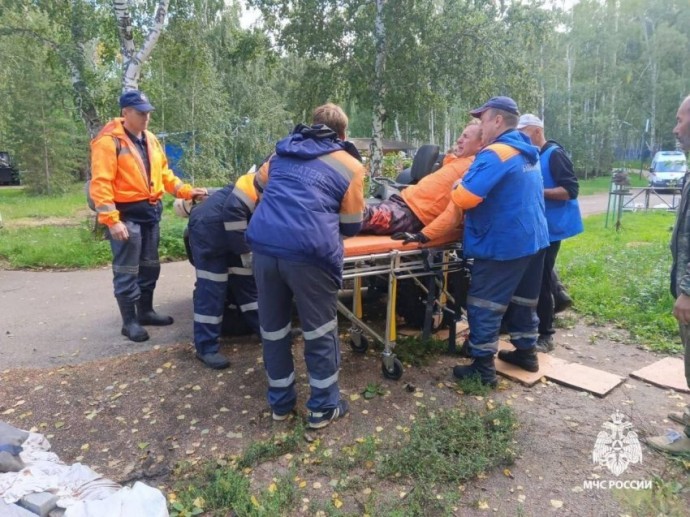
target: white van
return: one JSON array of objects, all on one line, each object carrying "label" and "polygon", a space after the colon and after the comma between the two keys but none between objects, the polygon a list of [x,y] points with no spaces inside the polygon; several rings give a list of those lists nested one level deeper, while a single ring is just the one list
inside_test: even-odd
[{"label": "white van", "polygon": [[684,153],[680,151],[660,151],[655,154],[649,170],[649,186],[659,189],[671,189],[682,188],[685,176],[688,171],[686,157]]}]

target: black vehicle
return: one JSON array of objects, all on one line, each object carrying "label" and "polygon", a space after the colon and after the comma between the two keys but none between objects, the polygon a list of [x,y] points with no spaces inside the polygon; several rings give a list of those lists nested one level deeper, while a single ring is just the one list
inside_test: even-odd
[{"label": "black vehicle", "polygon": [[20,179],[18,171],[13,167],[11,161],[10,157],[8,153],[4,151],[0,151],[0,185],[20,185]]}]

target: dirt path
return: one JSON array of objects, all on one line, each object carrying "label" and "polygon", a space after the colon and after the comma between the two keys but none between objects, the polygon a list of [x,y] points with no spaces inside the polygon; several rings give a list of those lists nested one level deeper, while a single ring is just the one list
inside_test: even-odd
[{"label": "dirt path", "polygon": [[[141,478],[170,488],[171,472],[177,463],[226,458],[239,453],[251,443],[289,429],[295,423],[272,423],[265,400],[265,381],[257,339],[233,339],[224,346],[234,362],[231,370],[222,373],[205,369],[194,359],[189,345],[163,346],[136,354],[64,367],[36,370],[14,369],[0,372],[0,417],[22,428],[34,427],[48,436],[64,462],[82,462],[121,482]],[[508,477],[500,467],[459,488],[461,497],[455,515],[487,515],[477,506],[484,503],[498,515],[541,515],[554,512],[558,515],[611,516],[634,514],[624,503],[627,491],[582,488],[586,480],[651,480],[654,476],[671,481],[666,460],[643,446],[643,463],[631,466],[618,478],[592,463],[592,450],[603,423],[617,410],[625,414],[641,437],[676,427],[664,420],[666,413],[690,402],[690,397],[653,387],[630,378],[603,400],[547,381],[530,388],[506,381],[485,398],[458,394],[450,374],[455,358],[443,355],[427,367],[408,367],[400,382],[386,381],[381,377],[379,356],[372,352],[362,356],[344,348],[340,387],[351,402],[351,416],[321,432],[322,446],[336,451],[364,436],[379,436],[389,447],[399,443],[422,405],[433,408],[481,407],[503,401],[515,409],[519,423],[516,447],[520,454]],[[617,342],[620,331],[578,325],[558,332],[556,356],[626,376],[632,371],[659,358],[652,353]],[[330,501],[329,482],[338,475],[324,467],[314,466],[299,474],[309,483],[300,496],[313,500]],[[285,469],[286,459],[282,458],[256,469],[257,483]],[[381,383],[387,395],[369,401],[357,396],[369,383]],[[356,512],[361,490],[341,490],[345,510]],[[300,400],[303,405],[306,392],[303,361],[297,360]],[[396,494],[412,489],[405,479],[386,488]],[[404,389],[407,382],[417,386],[416,394]],[[314,483],[320,483],[326,490],[314,490]]]}]

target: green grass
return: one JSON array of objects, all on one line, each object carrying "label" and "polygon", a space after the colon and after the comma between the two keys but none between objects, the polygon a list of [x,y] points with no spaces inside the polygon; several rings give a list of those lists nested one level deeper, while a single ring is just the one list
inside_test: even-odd
[{"label": "green grass", "polygon": [[[176,490],[169,494],[171,517],[184,517],[202,514],[212,516],[266,516],[281,515],[308,502],[308,515],[346,516],[367,514],[376,517],[432,515],[450,515],[460,496],[457,485],[499,466],[511,464],[515,456],[513,446],[516,423],[513,409],[499,404],[495,409],[487,410],[465,406],[446,409],[421,407],[412,425],[385,439],[378,434],[357,438],[351,443],[342,443],[338,440],[321,443],[320,438],[309,444],[303,440],[304,426],[299,421],[291,431],[251,444],[239,458],[211,462],[199,468],[181,467],[176,469],[175,476],[179,481]],[[304,491],[316,479],[332,479],[319,493],[312,492],[307,500]],[[281,461],[288,452],[293,454],[286,467]],[[371,490],[365,499],[362,492],[367,486]],[[404,498],[399,495],[403,486],[407,493]],[[281,457],[280,467],[273,462]],[[352,514],[353,505],[360,510]],[[267,479],[264,473],[274,473]],[[375,487],[387,486],[388,490]]]},{"label": "green grass", "polygon": [[[0,228],[0,259],[6,261],[13,269],[36,269],[51,268],[62,269],[91,268],[109,264],[111,257],[109,243],[93,232],[93,220],[87,209],[82,185],[75,185],[69,193],[61,197],[31,196],[21,189],[0,189],[0,213],[5,227]],[[182,238],[186,220],[175,216],[171,208],[173,198],[167,195],[164,199],[164,217],[161,223],[161,237],[159,251],[162,260],[179,260],[185,258],[184,246]],[[50,217],[70,218],[72,223],[41,225],[41,220]],[[34,219],[31,225],[17,224],[27,219]]]},{"label": "green grass", "polygon": [[40,219],[50,217],[71,217],[78,213],[87,209],[84,187],[81,183],[72,186],[67,194],[59,196],[31,196],[23,189],[10,189],[0,188],[0,213],[6,223],[14,219],[27,218],[33,218]]},{"label": "green grass", "polygon": [[574,238],[564,241],[559,254],[557,267],[574,300],[577,312],[592,317],[598,323],[610,322],[631,332],[633,338],[655,350],[665,352],[680,352],[677,323],[671,314],[674,301],[669,291],[669,276],[671,258],[668,246],[675,215],[667,212],[624,213],[620,232],[612,228],[604,228],[604,215],[585,218],[585,232]]},{"label": "green grass", "polygon": [[[587,180],[579,179],[579,196],[582,196],[609,192],[611,183],[611,176],[602,176]],[[632,187],[643,187],[648,186],[648,181],[645,177],[641,178],[635,173],[630,173],[629,177]]]},{"label": "green grass", "polygon": [[470,408],[439,410],[422,410],[416,419],[409,433],[409,441],[388,455],[381,466],[380,472],[381,476],[401,476],[429,486],[438,483],[449,483],[456,484],[470,479],[496,466],[513,464],[515,456],[513,443],[514,432],[517,424],[514,412],[509,406],[498,405],[494,410],[483,412]]}]

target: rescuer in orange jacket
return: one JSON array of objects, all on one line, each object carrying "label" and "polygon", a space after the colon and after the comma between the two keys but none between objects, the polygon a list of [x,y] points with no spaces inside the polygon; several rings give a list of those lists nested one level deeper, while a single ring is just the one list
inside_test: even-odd
[{"label": "rescuer in orange jacket", "polygon": [[370,233],[380,235],[392,235],[394,239],[402,240],[406,243],[413,242],[427,242],[442,235],[452,229],[459,228],[462,221],[462,212],[451,201],[452,185],[463,177],[481,148],[481,131],[478,123],[472,121],[463,131],[457,142],[458,154],[455,159],[448,161],[437,171],[422,178],[419,182],[404,189],[400,195],[394,195],[377,205],[366,206],[361,233]]},{"label": "rescuer in orange jacket", "polygon": [[207,191],[184,183],[169,169],[166,156],[156,137],[147,129],[153,107],[144,94],[134,89],[123,94],[119,100],[122,117],[111,120],[91,142],[92,178],[89,189],[100,223],[106,225],[113,255],[114,293],[123,319],[122,334],[134,342],[146,341],[150,337],[142,325],[171,325],[173,318],[157,314],[153,309],[153,294],[160,271],[158,248],[160,236],[159,224],[162,210],[161,199],[165,191],[179,198],[190,199],[207,195]]}]

